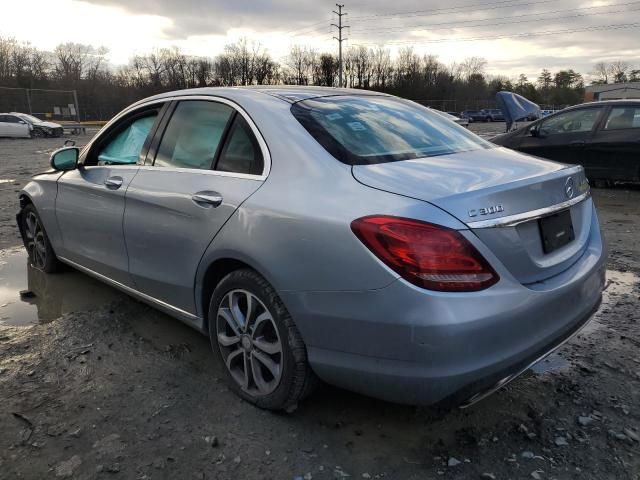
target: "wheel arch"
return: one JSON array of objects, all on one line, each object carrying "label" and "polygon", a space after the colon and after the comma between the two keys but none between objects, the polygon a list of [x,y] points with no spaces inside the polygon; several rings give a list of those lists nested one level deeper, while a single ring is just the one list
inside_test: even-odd
[{"label": "wheel arch", "polygon": [[196,296],[196,308],[202,317],[202,331],[208,332],[208,324],[209,304],[211,296],[216,287],[222,280],[226,276],[234,271],[242,269],[251,269],[263,277],[274,289],[276,288],[270,280],[268,275],[265,275],[261,268],[256,266],[256,262],[250,260],[241,255],[227,253],[214,259],[201,262],[196,282],[195,294]]},{"label": "wheel arch", "polygon": [[18,196],[19,202],[19,210],[16,214],[16,220],[21,239],[24,239],[24,229],[22,219],[23,211],[26,206],[30,204],[34,204],[33,200],[25,191],[21,191]]}]

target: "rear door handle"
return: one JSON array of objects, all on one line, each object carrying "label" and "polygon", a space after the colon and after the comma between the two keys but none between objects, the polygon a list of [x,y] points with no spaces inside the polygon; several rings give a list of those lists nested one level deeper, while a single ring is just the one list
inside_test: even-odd
[{"label": "rear door handle", "polygon": [[112,190],[116,190],[120,188],[122,186],[123,182],[123,178],[118,176],[108,177],[104,182],[105,186],[110,189]]},{"label": "rear door handle", "polygon": [[569,143],[570,147],[577,148],[581,148],[585,147],[586,143],[585,141],[573,141]]},{"label": "rear door handle", "polygon": [[215,208],[221,205],[223,201],[223,197],[216,192],[198,192],[191,197],[193,202],[202,207],[208,208],[211,207]]}]

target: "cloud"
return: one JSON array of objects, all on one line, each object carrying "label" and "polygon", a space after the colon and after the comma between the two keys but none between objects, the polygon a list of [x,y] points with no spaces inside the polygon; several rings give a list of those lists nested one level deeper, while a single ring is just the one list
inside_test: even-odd
[{"label": "cloud", "polygon": [[[395,51],[404,46],[412,46],[420,53],[437,55],[442,63],[458,62],[468,56],[487,57],[489,73],[513,76],[523,72],[532,77],[543,68],[572,68],[587,74],[597,61],[622,59],[640,69],[640,47],[636,47],[639,28],[581,31],[586,29],[635,22],[640,24],[640,0],[396,0],[392,2],[377,0],[355,0],[347,2],[345,22],[349,25],[347,46],[385,44]],[[334,22],[335,0],[179,0],[33,0],[29,5],[11,0],[2,13],[9,18],[3,27],[14,35],[32,35],[22,39],[31,41],[39,35],[38,45],[63,41],[104,44],[111,49],[114,63],[124,63],[130,55],[176,44],[188,54],[214,56],[226,45],[242,36],[260,43],[277,58],[286,55],[292,44],[309,44],[320,50],[336,51]],[[36,29],[30,23],[27,7],[42,11],[43,23]],[[69,10],[81,21],[72,29],[60,29],[59,25],[68,17]],[[541,33],[562,31],[566,32],[555,34]],[[117,24],[118,34],[113,33]]]},{"label": "cloud", "polygon": [[174,26],[163,33],[177,40],[199,35],[221,35],[232,29],[246,28],[261,31],[289,31],[316,22],[320,19],[330,19],[332,2],[307,2],[284,0],[237,0],[231,1],[206,0],[88,0],[88,2],[97,5],[120,7],[133,14],[155,14],[173,19]]}]

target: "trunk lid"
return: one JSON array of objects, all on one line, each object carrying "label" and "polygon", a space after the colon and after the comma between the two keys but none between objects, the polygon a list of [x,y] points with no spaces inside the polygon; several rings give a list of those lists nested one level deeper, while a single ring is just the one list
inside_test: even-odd
[{"label": "trunk lid", "polygon": [[[582,167],[566,165],[537,158],[502,148],[494,148],[455,154],[379,164],[353,166],[353,175],[359,182],[374,188],[426,201],[450,213],[468,226],[504,265],[517,280],[524,284],[535,283],[560,273],[576,261],[586,248],[591,224],[591,201],[580,201],[588,196],[588,186]],[[544,252],[538,218],[559,205],[570,211],[575,237],[572,242],[549,253]],[[572,192],[565,192],[571,186]],[[509,221],[505,226],[500,224]]]}]

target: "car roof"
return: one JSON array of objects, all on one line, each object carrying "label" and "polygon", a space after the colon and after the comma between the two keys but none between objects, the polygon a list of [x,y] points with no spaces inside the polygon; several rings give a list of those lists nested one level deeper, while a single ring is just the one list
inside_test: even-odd
[{"label": "car roof", "polygon": [[343,95],[374,96],[390,96],[387,94],[368,90],[344,88],[308,86],[246,86],[242,87],[210,87],[186,89],[167,92],[143,99],[131,106],[133,106],[153,100],[164,99],[170,99],[174,97],[194,95],[203,96],[216,96],[228,98],[232,100],[242,100],[242,98],[253,97],[263,95],[268,95],[274,97],[292,104],[297,102],[314,98]]},{"label": "car roof", "polygon": [[558,110],[563,111],[582,108],[585,107],[592,107],[614,105],[632,105],[640,107],[640,99],[614,99],[610,100],[607,100],[588,102],[568,107],[563,110]]}]

